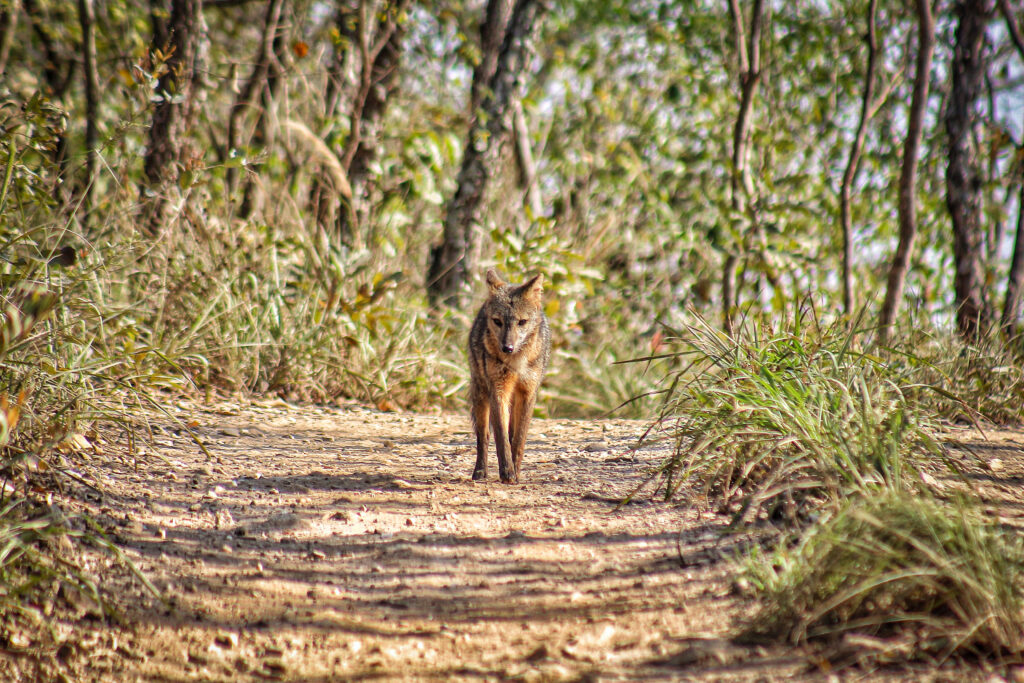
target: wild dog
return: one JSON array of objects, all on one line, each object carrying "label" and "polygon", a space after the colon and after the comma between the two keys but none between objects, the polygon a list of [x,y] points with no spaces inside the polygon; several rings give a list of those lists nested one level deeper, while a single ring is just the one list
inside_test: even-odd
[{"label": "wild dog", "polygon": [[550,329],[543,311],[543,277],[538,275],[521,285],[506,284],[492,268],[486,275],[490,295],[477,314],[469,335],[468,351],[471,376],[469,405],[476,438],[477,456],[472,478],[476,480],[486,479],[489,430],[494,434],[500,480],[504,483],[518,483],[529,423],[550,356]]}]

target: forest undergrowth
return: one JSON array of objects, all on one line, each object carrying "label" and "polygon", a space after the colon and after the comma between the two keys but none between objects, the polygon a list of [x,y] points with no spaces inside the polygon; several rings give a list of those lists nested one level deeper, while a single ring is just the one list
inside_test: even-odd
[{"label": "forest undergrowth", "polygon": [[[464,410],[466,332],[485,290],[480,274],[493,265],[513,283],[542,272],[554,357],[536,409],[542,417],[645,419],[645,439],[671,439],[673,452],[637,494],[674,498],[685,484],[700,488],[700,505],[730,518],[730,530],[759,538],[735,563],[761,607],[736,637],[829,645],[852,634],[891,639],[902,659],[984,658],[1021,661],[1024,551],[1018,531],[987,520],[942,435],[949,425],[1019,425],[1024,413],[1024,362],[1019,325],[1024,264],[1024,158],[1017,125],[1003,120],[1020,102],[1020,24],[1001,1],[972,24],[971,3],[957,3],[936,30],[929,4],[784,4],[765,16],[765,3],[561,3],[507,2],[503,41],[484,38],[502,3],[372,3],[267,1],[254,21],[253,3],[169,3],[146,14],[130,2],[0,3],[0,611],[25,620],[41,594],[106,604],[102,579],[78,562],[85,546],[120,552],[64,491],[82,457],[145,458],[146,416],[183,397],[201,404],[225,395],[427,412]],[[988,48],[987,103],[978,97],[983,74],[961,68],[968,43]],[[438,281],[457,265],[467,271],[450,292],[436,292]],[[898,298],[880,301],[889,268]],[[99,441],[121,444],[116,454],[98,452]],[[1018,214],[1016,245],[1009,246],[1013,210]],[[449,264],[441,256],[461,244],[462,254]]]}]

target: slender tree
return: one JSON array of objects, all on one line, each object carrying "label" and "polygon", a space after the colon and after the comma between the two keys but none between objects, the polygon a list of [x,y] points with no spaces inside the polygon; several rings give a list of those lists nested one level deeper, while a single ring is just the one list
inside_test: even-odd
[{"label": "slender tree", "polygon": [[[269,66],[256,90],[257,97],[254,106],[256,114],[253,137],[257,142],[269,148],[274,142],[279,129],[277,118],[274,114],[289,59],[289,33],[294,22],[282,19],[276,26],[271,36]],[[253,215],[263,197],[259,190],[260,185],[255,176],[247,176],[241,200],[238,206],[238,215],[244,219]],[[286,0],[282,5],[282,14],[289,10],[291,6]]]},{"label": "slender tree", "polygon": [[946,172],[947,204],[953,227],[953,251],[956,268],[954,283],[957,321],[959,332],[967,341],[976,341],[986,332],[993,319],[983,277],[980,177],[973,133],[977,120],[976,103],[983,84],[987,24],[995,9],[994,0],[960,0],[954,10],[958,20],[952,61],[950,66],[951,88],[945,114],[945,125],[949,148]]},{"label": "slender tree", "polygon": [[82,34],[82,51],[86,130],[85,135],[86,157],[85,175],[83,191],[83,207],[86,224],[91,221],[94,204],[95,187],[98,177],[99,152],[98,147],[98,98],[99,82],[96,63],[95,12],[93,0],[78,0],[79,22]]},{"label": "slender tree", "polygon": [[524,192],[524,202],[534,217],[540,217],[543,212],[543,205],[539,186],[537,182],[537,174],[527,121],[521,102],[514,102],[513,122],[516,147],[516,158],[519,171],[520,184]]},{"label": "slender tree", "polygon": [[540,5],[536,0],[517,0],[511,16],[494,73],[490,80],[488,91],[483,94],[479,109],[483,115],[474,118],[459,173],[456,193],[449,204],[445,220],[442,243],[433,249],[427,280],[428,295],[434,305],[441,303],[457,307],[462,301],[479,246],[484,192],[497,171],[502,145],[509,139],[512,123],[512,102],[521,98],[525,83],[525,67],[528,46]]},{"label": "slender tree", "polygon": [[[252,70],[236,97],[228,117],[225,146],[227,153],[238,147],[239,143],[241,124],[246,111],[252,108],[258,108],[259,104],[257,96],[266,85],[266,79],[272,67],[273,53],[273,44],[281,19],[281,13],[286,0],[269,0],[264,13],[261,36],[256,53],[252,60]],[[233,194],[237,187],[237,170],[230,165],[226,172],[226,182],[229,194]]]},{"label": "slender tree", "polygon": [[[1015,239],[1010,269],[1008,274],[1006,291],[1000,324],[1005,336],[1010,339],[1014,336],[1016,323],[1021,314],[1024,286],[1024,168],[1018,168],[1018,213]],[[1017,24],[1017,19],[1008,0],[999,0],[999,7],[1005,21],[1008,33],[1020,57],[1024,61],[1024,36]]]},{"label": "slender tree", "polygon": [[355,246],[362,244],[361,228],[358,224],[359,216],[366,217],[368,212],[369,176],[373,160],[377,157],[384,115],[398,84],[398,72],[402,51],[402,42],[406,32],[406,14],[410,0],[397,0],[388,3],[378,11],[379,18],[373,22],[366,8],[366,2],[362,3],[359,15],[358,44],[360,63],[358,82],[350,114],[352,128],[343,153],[341,161],[351,187],[351,210],[342,209],[338,213],[339,232],[344,240]]},{"label": "slender tree", "polygon": [[[481,26],[481,59],[475,68],[471,87],[470,110],[470,120],[475,119],[491,79],[496,69],[504,35],[507,30],[514,4],[514,0],[491,0],[487,6],[484,22]],[[528,206],[533,216],[540,216],[543,210],[539,187],[536,182],[536,167],[530,142],[530,136],[525,112],[520,101],[516,100],[512,104],[513,109],[512,127],[515,145],[515,161],[519,170],[519,180],[524,192],[524,204]]]},{"label": "slender tree", "polygon": [[[754,190],[749,164],[750,135],[752,124],[754,98],[761,78],[760,40],[763,23],[763,0],[754,0],[748,30],[744,24],[744,17],[738,0],[729,0],[729,8],[732,22],[739,73],[740,95],[739,109],[733,129],[732,152],[732,170],[730,186],[730,200],[733,213],[745,223],[749,208],[749,200]],[[731,334],[733,310],[738,302],[736,288],[736,267],[739,256],[737,250],[742,248],[742,241],[731,246],[723,264],[721,294],[723,329]]]},{"label": "slender tree", "polygon": [[488,0],[483,22],[480,28],[480,47],[481,59],[474,69],[471,86],[470,107],[470,118],[475,118],[496,70],[503,43],[514,6],[514,0]]},{"label": "slender tree", "polygon": [[338,169],[345,178],[345,188],[340,192],[324,183],[321,178],[315,178],[310,189],[310,203],[322,229],[332,227],[344,243],[357,248],[364,242],[364,229],[369,223],[373,177],[373,162],[379,153],[385,113],[400,85],[399,73],[407,28],[410,0],[358,0],[358,2],[338,2],[332,22],[340,38],[327,68],[328,77],[324,115],[328,120],[342,114],[350,123],[350,132],[339,155]]},{"label": "slender tree", "polygon": [[[63,100],[71,84],[76,60],[67,52],[67,46],[52,37],[53,25],[58,19],[50,15],[47,10],[52,9],[34,0],[23,0],[23,9],[42,50],[44,58],[42,72],[48,97],[57,102]],[[61,170],[61,176],[65,176],[68,162],[69,143],[67,134],[59,133],[56,137],[52,152],[52,159]],[[63,184],[58,186],[58,193],[63,201],[68,199],[62,192]],[[58,4],[56,11],[63,12],[64,8]]]},{"label": "slender tree", "polygon": [[1022,304],[1022,281],[1024,281],[1024,179],[1020,179],[1018,191],[1018,211],[1015,240],[1010,269],[1008,274],[1005,298],[1000,323],[1003,333],[1008,338],[1015,337],[1015,326],[1021,314]]},{"label": "slender tree", "polygon": [[167,21],[170,12],[169,7],[169,0],[149,0],[149,13],[150,27],[152,34],[152,45],[162,48],[168,46],[169,38],[168,34]]},{"label": "slender tree", "polygon": [[875,77],[878,49],[878,42],[876,28],[877,0],[869,0],[867,12],[867,30],[865,36],[867,47],[867,59],[859,120],[840,187],[840,218],[843,241],[843,310],[848,315],[852,313],[853,304],[852,247],[851,191],[859,168],[874,97]]},{"label": "slender tree", "polygon": [[[491,79],[495,71],[503,40],[514,5],[514,0],[492,0],[488,4],[481,30],[481,59],[475,68],[471,87],[470,110],[470,121],[475,118]],[[524,192],[524,202],[529,208],[533,216],[540,216],[543,210],[539,187],[536,182],[536,166],[534,161],[526,115],[521,103],[517,100],[513,104],[513,133],[515,144],[515,161],[518,167],[520,184]]]},{"label": "slender tree", "polygon": [[5,72],[21,9],[20,6],[20,0],[12,0],[0,7],[0,77]]},{"label": "slender tree", "polygon": [[935,24],[929,0],[916,0],[916,8],[918,28],[918,43],[912,99],[908,115],[907,133],[904,141],[902,162],[898,193],[899,241],[888,272],[886,292],[880,315],[880,338],[883,342],[887,340],[902,298],[917,231],[916,178],[924,118],[929,91],[929,82],[935,43]]}]

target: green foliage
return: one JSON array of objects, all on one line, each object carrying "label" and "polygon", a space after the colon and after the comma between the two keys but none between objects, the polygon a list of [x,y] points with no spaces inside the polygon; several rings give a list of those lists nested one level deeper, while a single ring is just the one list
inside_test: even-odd
[{"label": "green foliage", "polygon": [[0,147],[6,151],[5,170],[0,183],[0,371],[0,406],[3,414],[0,447],[6,469],[12,466],[24,453],[53,446],[73,423],[80,378],[65,374],[66,360],[78,350],[61,328],[66,308],[75,301],[70,280],[62,273],[60,243],[66,232],[53,226],[25,227],[46,216],[53,206],[53,183],[49,155],[62,131],[63,112],[37,95],[18,107],[7,101],[0,108],[5,119],[0,127]]},{"label": "green foliage", "polygon": [[[862,6],[798,1],[774,6],[762,37],[762,71],[753,111],[747,215],[738,215],[731,200],[731,152],[740,88],[735,31],[725,2],[557,2],[548,8],[523,104],[543,211],[526,210],[511,154],[487,196],[479,265],[495,265],[511,278],[545,273],[555,356],[537,409],[551,415],[659,415],[650,437],[667,433],[677,447],[655,476],[667,498],[692,480],[739,526],[768,518],[807,532],[750,570],[767,601],[759,626],[796,641],[852,630],[884,634],[900,623],[918,625],[923,653],[1020,651],[1020,547],[981,522],[969,505],[942,505],[928,495],[921,464],[944,460],[931,428],[935,417],[1019,421],[1024,407],[1020,352],[996,346],[955,344],[934,328],[952,312],[948,218],[941,191],[945,146],[940,114],[943,70],[937,67],[919,175],[920,253],[906,284],[916,317],[889,350],[867,347],[862,331],[795,307],[812,296],[832,311],[840,284],[836,194],[859,110],[864,66]],[[335,82],[357,72],[359,17],[323,3],[289,3],[275,38],[274,73],[250,104],[236,101],[263,35],[250,5],[207,7],[198,121],[184,137],[167,222],[158,235],[138,233],[139,207],[164,188],[149,188],[140,168],[159,77],[167,70],[165,46],[150,46],[151,16],[139,3],[111,0],[97,4],[101,161],[92,216],[80,211],[84,121],[77,18],[72,3],[20,3],[26,18],[14,26],[0,94],[0,469],[0,610],[14,608],[42,577],[56,577],[97,593],[54,549],[60,537],[87,538],[34,497],[52,489],[64,464],[54,451],[68,436],[103,421],[131,423],[122,406],[167,395],[237,390],[315,401],[354,398],[380,408],[461,409],[466,378],[465,337],[473,311],[429,311],[423,293],[423,273],[455,186],[468,123],[467,95],[481,8],[464,2],[414,3],[403,18],[399,80],[379,129],[364,131],[378,144],[351,202],[328,196],[336,214],[353,208],[349,235],[321,217],[313,199],[327,159],[340,164],[359,124],[339,102],[353,97]],[[906,3],[880,2],[878,85],[859,179],[852,191],[857,291],[868,321],[892,246],[912,53],[913,15]],[[1006,265],[1002,247],[1021,147],[995,109],[979,133],[989,152],[982,179],[988,286],[995,300]],[[736,256],[739,298],[752,316],[732,338],[711,325],[724,259]],[[1017,69],[1012,50],[995,49],[991,102],[999,102]],[[245,107],[235,149],[225,149],[225,121],[239,103]],[[282,131],[291,123],[319,143],[314,155]],[[228,172],[243,176],[237,195],[229,193]],[[939,40],[940,65],[951,42]]]},{"label": "green foliage", "polygon": [[890,490],[872,498],[851,501],[835,514],[800,537],[794,546],[781,542],[774,552],[764,555],[756,553],[746,562],[747,573],[763,598],[762,608],[747,624],[747,635],[801,642],[813,639],[833,639],[851,633],[897,638],[890,648],[913,658],[945,658],[957,651],[983,657],[1024,651],[1021,615],[1024,604],[1024,545],[1019,537],[1002,533],[995,524],[984,520],[978,510],[965,502],[943,503],[929,496]]},{"label": "green foliage", "polygon": [[[467,3],[414,4],[403,18],[399,82],[389,101],[360,194],[356,244],[368,253],[341,253],[339,234],[318,235],[312,189],[323,165],[282,131],[287,121],[304,126],[341,160],[352,137],[351,112],[325,97],[334,63],[357,61],[357,15],[340,16],[303,3],[286,7],[276,58],[282,68],[260,102],[243,115],[236,149],[223,149],[224,127],[261,41],[260,24],[244,7],[211,7],[204,13],[209,33],[198,122],[185,136],[172,217],[155,249],[133,234],[138,201],[159,190],[145,186],[140,164],[158,76],[166,69],[164,49],[151,49],[149,16],[130,3],[111,1],[97,6],[102,169],[89,235],[97,274],[91,296],[104,296],[109,277],[116,296],[105,299],[117,313],[97,342],[120,334],[146,380],[181,387],[180,366],[192,382],[320,397],[343,395],[422,406],[457,393],[465,312],[444,315],[434,331],[419,292],[430,247],[437,241],[465,142],[469,78],[480,53],[475,41],[481,11]],[[547,394],[551,412],[600,414],[653,387],[659,377],[641,366],[611,364],[645,353],[660,325],[683,326],[689,309],[711,316],[724,256],[737,254],[740,298],[769,315],[779,315],[811,291],[826,298],[837,292],[836,192],[860,103],[864,58],[863,7],[793,3],[776,9],[763,37],[763,76],[754,107],[751,216],[736,216],[730,201],[730,147],[740,87],[728,6],[696,0],[557,4],[545,14],[524,106],[544,213],[537,217],[522,208],[522,189],[510,154],[489,196],[480,259],[514,274],[536,269],[548,274],[557,363]],[[80,36],[73,10],[50,3],[36,4],[59,48],[50,55],[28,21],[19,22],[3,86],[14,104],[2,112],[53,132],[25,138],[36,150],[15,183],[66,144],[62,168],[32,190],[54,213],[30,224],[74,227],[75,178],[82,154],[81,82],[73,78],[49,100],[35,94],[42,65],[69,69]],[[900,3],[881,3],[879,95],[853,203],[860,291],[874,291],[891,247],[902,125],[908,93],[910,10]],[[941,185],[941,126],[927,136],[922,170],[921,241],[933,245],[913,268],[907,290],[933,315],[948,307],[949,263],[943,202],[927,189]],[[354,316],[325,302],[357,301],[361,286],[373,292],[377,278],[395,287]],[[169,294],[166,313],[149,315],[133,298],[149,292]],[[419,338],[384,354],[383,367],[401,369],[393,382],[372,367],[397,334]],[[1003,136],[993,148],[995,171],[1007,163],[1013,147]],[[245,176],[238,195],[228,194],[225,178],[229,168]],[[637,416],[650,407],[638,400],[625,409]],[[330,275],[317,258],[340,263]],[[426,357],[432,344],[440,345],[436,362]],[[416,397],[414,387],[439,387]],[[115,253],[138,260],[116,264]],[[242,204],[256,208],[240,220]]]}]

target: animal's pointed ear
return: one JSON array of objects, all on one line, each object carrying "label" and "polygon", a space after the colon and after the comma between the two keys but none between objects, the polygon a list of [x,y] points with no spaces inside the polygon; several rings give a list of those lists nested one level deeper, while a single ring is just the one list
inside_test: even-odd
[{"label": "animal's pointed ear", "polygon": [[544,279],[542,274],[538,274],[522,285],[520,289],[523,298],[540,306],[542,300]]},{"label": "animal's pointed ear", "polygon": [[502,280],[494,268],[487,270],[486,277],[487,283],[492,294],[497,292],[507,284]]}]

